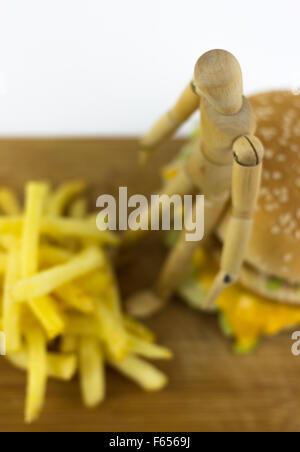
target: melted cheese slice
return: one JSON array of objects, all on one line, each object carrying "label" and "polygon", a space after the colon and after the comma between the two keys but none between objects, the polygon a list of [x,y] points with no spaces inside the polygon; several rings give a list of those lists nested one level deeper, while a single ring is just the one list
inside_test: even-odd
[{"label": "melted cheese slice", "polygon": [[[223,325],[227,326],[226,330],[236,339],[236,351],[241,352],[246,352],[252,349],[257,343],[261,336],[271,336],[275,335],[284,329],[288,329],[300,323],[300,306],[296,306],[274,302],[250,292],[237,284],[225,290],[218,299],[218,307],[223,317]],[[194,259],[194,265],[197,282],[203,287],[204,291],[208,290],[217,272],[217,267],[201,248],[199,249]]]}]

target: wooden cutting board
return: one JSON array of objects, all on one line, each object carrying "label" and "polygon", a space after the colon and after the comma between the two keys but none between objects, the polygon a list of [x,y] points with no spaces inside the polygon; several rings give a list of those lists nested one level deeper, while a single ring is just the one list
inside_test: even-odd
[{"label": "wooden cutting board", "polygon": [[[107,399],[101,407],[91,411],[82,406],[77,381],[66,383],[49,381],[47,400],[41,419],[32,426],[25,426],[23,420],[25,376],[0,357],[0,432],[39,431],[43,432],[110,431],[132,432],[137,431],[171,432],[194,431],[300,431],[300,359],[291,355],[291,333],[284,333],[275,338],[264,340],[256,352],[246,357],[239,357],[232,354],[230,341],[224,338],[219,330],[216,317],[193,311],[185,306],[180,300],[174,300],[169,307],[147,323],[157,334],[160,342],[175,350],[175,359],[171,362],[158,365],[170,376],[170,384],[163,392],[147,394],[132,383],[110,370],[107,375]],[[25,182],[32,179],[48,179],[56,183],[75,178],[84,178],[90,185],[91,208],[95,209],[95,199],[102,193],[115,194],[119,186],[128,186],[132,193],[151,193],[160,186],[159,168],[178,150],[182,142],[171,142],[162,149],[161,153],[147,169],[141,170],[136,165],[137,144],[135,140],[82,139],[70,140],[2,140],[0,142],[0,176],[1,184],[15,187],[22,194]],[[151,284],[165,255],[159,234],[152,234],[148,239],[120,259],[119,273],[124,297]]]}]

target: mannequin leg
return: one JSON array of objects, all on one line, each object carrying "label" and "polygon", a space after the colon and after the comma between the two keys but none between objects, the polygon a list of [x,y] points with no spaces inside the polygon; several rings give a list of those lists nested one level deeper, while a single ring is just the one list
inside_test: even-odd
[{"label": "mannequin leg", "polygon": [[[192,194],[195,192],[195,188],[192,182],[183,168],[182,171],[173,179],[167,183],[159,194],[162,195],[166,195],[170,197],[174,195],[178,195],[183,196],[187,194]],[[151,221],[153,220],[151,216],[151,205],[148,211],[148,222],[144,225],[146,230],[141,229],[137,231],[128,230],[128,231],[124,233],[122,241],[123,247],[126,248],[137,242],[147,234],[151,229]],[[164,204],[161,204],[160,212],[163,210]]]},{"label": "mannequin leg", "polygon": [[[130,313],[138,317],[146,317],[153,314],[161,309],[165,305],[184,279],[195,252],[198,247],[200,242],[192,242],[186,241],[186,231],[183,231],[177,245],[170,254],[162,270],[159,278],[152,292],[148,291],[137,294],[127,301],[127,307]],[[205,218],[204,222],[205,226],[205,238],[208,238],[211,232],[213,231],[225,208],[228,200],[228,195],[217,198],[205,199],[205,207],[204,212]]]}]

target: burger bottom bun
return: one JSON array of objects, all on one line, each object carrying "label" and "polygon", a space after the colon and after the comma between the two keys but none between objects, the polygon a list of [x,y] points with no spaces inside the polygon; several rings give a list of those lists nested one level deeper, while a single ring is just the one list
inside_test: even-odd
[{"label": "burger bottom bun", "polygon": [[[275,276],[269,275],[259,271],[254,267],[246,262],[242,267],[238,283],[242,286],[250,291],[268,299],[272,301],[288,304],[300,305],[300,286],[290,284],[283,280],[279,279]],[[208,254],[210,254],[219,266],[220,261],[222,246],[219,240],[215,237],[205,243],[205,248]]]},{"label": "burger bottom bun", "polygon": [[290,285],[284,281],[279,281],[280,286],[275,289],[270,289],[269,285],[270,286],[274,280],[272,277],[259,273],[252,267],[246,264],[242,269],[239,282],[243,286],[253,292],[254,288],[256,293],[271,300],[281,302],[281,303],[298,304],[300,305],[300,287]]}]

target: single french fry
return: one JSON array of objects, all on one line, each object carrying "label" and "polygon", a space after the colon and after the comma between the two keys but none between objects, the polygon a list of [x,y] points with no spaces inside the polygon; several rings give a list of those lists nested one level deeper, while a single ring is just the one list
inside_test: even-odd
[{"label": "single french fry", "polygon": [[103,264],[103,256],[98,248],[90,248],[72,258],[69,262],[52,268],[37,274],[29,278],[20,281],[12,288],[12,295],[16,301],[22,301],[33,298],[37,298],[42,296],[47,295],[59,287],[102,266]]},{"label": "single french fry", "polygon": [[48,190],[48,186],[46,184],[38,183],[29,183],[26,188],[26,202],[21,243],[21,277],[26,278],[35,274],[38,269],[38,256],[40,235],[41,219],[43,211],[45,206],[45,202]]},{"label": "single french fry", "polygon": [[80,312],[87,313],[93,313],[95,310],[95,303],[93,298],[85,293],[85,291],[81,289],[80,285],[75,283],[69,283],[57,288],[54,293],[64,304],[66,306],[74,309]]},{"label": "single french fry", "polygon": [[0,274],[4,274],[5,273],[8,260],[7,255],[4,253],[0,252]]},{"label": "single french fry", "polygon": [[63,335],[60,341],[60,351],[63,353],[77,353],[78,347],[78,341],[76,336],[74,336],[67,334],[68,335]]},{"label": "single french fry", "polygon": [[11,295],[11,287],[18,281],[20,274],[20,252],[16,238],[11,238],[11,245],[7,260],[7,265],[5,275],[3,301],[3,329],[6,339],[6,347],[7,353],[11,353],[19,351],[21,347],[21,327],[20,323],[21,305],[14,301]]},{"label": "single french fry", "polygon": [[145,390],[148,391],[157,391],[162,389],[167,384],[168,380],[166,376],[160,371],[152,365],[141,359],[133,355],[129,355],[120,362],[109,358],[110,365],[122,374],[135,382]]},{"label": "single french fry", "polygon": [[16,243],[16,239],[19,240],[14,234],[0,234],[0,245],[2,249],[3,247],[4,253],[8,253],[15,244]]},{"label": "single french fry", "polygon": [[[88,220],[65,218],[43,217],[41,221],[41,232],[46,235],[55,239],[59,237],[70,237],[82,239],[92,239],[96,241],[100,244],[105,244],[113,246],[117,246],[120,244],[120,240],[117,235],[109,231],[99,231],[96,226],[96,224],[91,222]],[[23,218],[14,216],[12,217],[0,217],[0,234],[12,234],[17,235],[21,233],[23,225]]]},{"label": "single french fry", "polygon": [[102,339],[102,334],[99,323],[95,317],[90,315],[85,315],[73,314],[69,313],[67,319],[66,325],[66,329],[65,334],[73,336],[96,336],[99,340]]},{"label": "single french fry", "polygon": [[[63,354],[49,352],[47,355],[47,374],[49,378],[52,378],[65,381],[70,381],[75,375],[77,368],[77,357],[75,353]],[[7,358],[13,365],[21,370],[28,370],[28,354],[24,349],[22,352],[9,354],[8,353]]]},{"label": "single french fry", "polygon": [[79,198],[72,203],[69,212],[70,217],[80,219],[84,218],[87,215],[88,207],[87,199],[85,198]]},{"label": "single french fry", "polygon": [[8,188],[4,187],[0,188],[0,208],[4,214],[13,216],[15,215],[19,215],[21,212],[21,208],[20,203],[14,191]]},{"label": "single french fry", "polygon": [[76,354],[67,354],[63,355],[52,353],[48,353],[47,357],[48,369],[48,373],[50,378],[54,378],[66,381],[70,381],[75,375],[77,370],[77,358]]},{"label": "single french fry", "polygon": [[88,337],[82,337],[79,341],[79,365],[80,383],[82,395],[85,404],[89,407],[94,407],[103,401],[105,394],[104,358],[98,338]]},{"label": "single french fry", "polygon": [[[97,229],[96,223],[92,223],[86,220],[79,219],[47,217],[42,219],[42,232],[45,234],[55,238],[65,236],[77,238],[82,239],[92,239],[96,241],[100,244],[105,244],[113,246],[119,245],[120,241],[116,234],[109,231],[101,231]],[[1,222],[0,224],[0,232],[1,230]]]},{"label": "single french fry", "polygon": [[42,244],[40,248],[40,265],[45,266],[53,266],[65,263],[66,262],[70,259],[71,259],[73,255],[70,251],[58,246],[54,245],[46,244]]},{"label": "single french fry", "polygon": [[[39,257],[40,227],[42,215],[45,207],[46,198],[48,191],[48,185],[39,183],[29,183],[26,189],[26,202],[23,228],[21,252],[21,272],[22,278],[34,277],[38,269]],[[49,297],[41,295],[42,296],[29,296],[24,298],[28,303],[33,313],[45,329],[49,338],[53,339],[64,331],[64,321],[56,305],[55,300]]]},{"label": "single french fry", "polygon": [[114,279],[113,284],[109,285],[105,294],[102,298],[105,303],[109,309],[113,312],[115,316],[121,320],[122,316],[122,312],[121,305],[119,289]]},{"label": "single french fry", "polygon": [[43,405],[45,397],[47,380],[47,363],[46,340],[44,333],[39,326],[34,324],[26,330],[25,334],[28,350],[28,375],[26,400],[25,415],[25,421],[29,423],[33,422],[39,415]]},{"label": "single french fry", "polygon": [[151,343],[155,342],[156,338],[155,334],[148,328],[136,320],[127,315],[124,315],[123,318],[125,327],[127,331],[135,336],[140,338],[146,341]]},{"label": "single french fry", "polygon": [[97,219],[98,215],[98,213],[92,213],[94,214],[89,214],[87,217],[87,221],[93,224],[96,224]]},{"label": "single french fry", "polygon": [[106,305],[116,317],[122,322],[122,309],[121,304],[120,293],[115,273],[109,260],[105,253],[105,268],[108,280],[107,289],[106,287],[105,294],[101,295],[101,299],[105,302]]},{"label": "single french fry", "polygon": [[76,354],[67,354],[63,355],[52,353],[48,353],[47,358],[48,368],[48,372],[50,377],[67,381],[71,380],[74,377],[77,370],[77,358]]},{"label": "single french fry", "polygon": [[107,292],[108,288],[111,284],[111,279],[107,272],[98,270],[90,273],[78,279],[78,283],[85,292],[91,296],[96,297],[103,296]]},{"label": "single french fry", "polygon": [[100,324],[100,328],[103,340],[111,356],[115,359],[120,360],[124,358],[128,351],[128,338],[121,319],[115,316],[104,304],[101,300],[96,300],[96,313],[98,320]]},{"label": "single french fry", "polygon": [[58,216],[63,215],[64,212],[69,203],[77,196],[79,195],[85,190],[86,186],[85,182],[81,181],[73,181],[62,184],[50,197],[49,204],[48,203],[47,213],[51,216]]},{"label": "single french fry", "polygon": [[131,353],[139,356],[151,359],[165,360],[169,360],[173,357],[173,353],[165,347],[160,346],[156,344],[150,343],[140,338],[135,337],[131,334],[128,339],[128,346]]},{"label": "single french fry", "polygon": [[38,319],[45,330],[49,339],[53,339],[63,333],[65,329],[65,321],[63,316],[59,309],[56,301],[52,297],[48,296],[42,296],[37,298],[30,298],[28,302],[29,305],[36,318]]},{"label": "single french fry", "polygon": [[22,231],[23,224],[23,220],[22,217],[18,216],[4,217],[6,216],[0,216],[0,234],[15,235],[20,235]]}]

